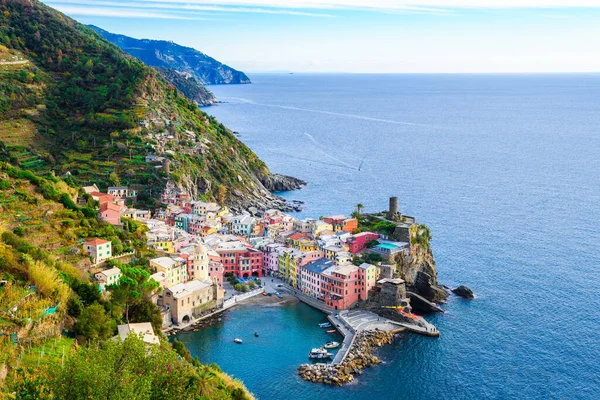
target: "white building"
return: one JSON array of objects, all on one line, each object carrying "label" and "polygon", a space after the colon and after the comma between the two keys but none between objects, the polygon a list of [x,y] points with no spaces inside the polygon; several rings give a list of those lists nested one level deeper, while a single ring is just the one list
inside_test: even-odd
[{"label": "white building", "polygon": [[112,257],[112,246],[111,242],[106,240],[100,239],[93,239],[88,241],[84,243],[84,248],[87,253],[92,259],[93,263],[95,264]]},{"label": "white building", "polygon": [[114,285],[118,284],[122,275],[121,270],[115,266],[114,268],[108,269],[95,274],[95,277],[98,283],[99,288],[103,291],[106,289],[106,286]]}]

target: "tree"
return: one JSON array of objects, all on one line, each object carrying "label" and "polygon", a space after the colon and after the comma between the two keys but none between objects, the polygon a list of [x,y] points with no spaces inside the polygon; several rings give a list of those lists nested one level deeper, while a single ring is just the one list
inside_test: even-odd
[{"label": "tree", "polygon": [[77,321],[76,329],[76,333],[84,336],[89,339],[98,340],[103,340],[109,338],[113,333],[115,325],[113,320],[107,315],[103,306],[98,303],[95,303],[83,309]]},{"label": "tree", "polygon": [[219,203],[220,204],[224,204],[226,199],[227,191],[226,185],[220,184],[217,191],[217,199]]},{"label": "tree", "polygon": [[139,322],[151,322],[153,328],[155,332],[160,332],[162,328],[162,316],[160,311],[156,305],[149,299],[142,299],[139,303],[135,303],[130,306],[129,313],[130,321],[134,323]]},{"label": "tree", "polygon": [[130,322],[130,308],[134,305],[138,304],[144,300],[147,300],[160,286],[158,282],[150,278],[150,273],[142,268],[130,267],[124,267],[120,269],[122,274],[118,284],[109,286],[109,289],[112,293],[112,303],[122,305],[125,309],[125,318],[128,323]]},{"label": "tree", "polygon": [[248,285],[250,289],[254,289],[256,286],[256,285],[253,281],[249,281],[248,284]]},{"label": "tree", "polygon": [[356,207],[358,214],[360,215],[364,207],[364,205],[360,203],[358,203]]},{"label": "tree", "polygon": [[114,172],[112,172],[109,176],[109,182],[110,182],[112,186],[119,186],[120,184],[120,180],[118,175]]}]

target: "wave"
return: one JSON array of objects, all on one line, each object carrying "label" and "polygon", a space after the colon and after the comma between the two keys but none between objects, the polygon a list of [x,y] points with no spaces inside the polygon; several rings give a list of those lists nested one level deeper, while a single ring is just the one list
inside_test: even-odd
[{"label": "wave", "polygon": [[224,100],[234,100],[240,103],[246,104],[250,104],[259,106],[277,108],[289,110],[308,112],[330,115],[377,122],[399,125],[417,126],[426,127],[437,127],[434,125],[406,121],[402,121],[380,118],[371,117],[355,114],[341,113],[323,110],[298,107],[264,103],[258,103],[250,99],[238,97],[223,97]]}]

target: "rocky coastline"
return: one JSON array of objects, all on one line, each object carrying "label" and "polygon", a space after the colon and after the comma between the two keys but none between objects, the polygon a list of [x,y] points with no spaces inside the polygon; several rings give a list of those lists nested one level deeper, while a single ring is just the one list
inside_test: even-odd
[{"label": "rocky coastline", "polygon": [[376,330],[371,331],[362,331],[357,333],[353,343],[346,357],[342,363],[338,365],[328,364],[302,364],[298,369],[299,375],[303,380],[315,383],[321,383],[338,386],[354,381],[354,376],[362,374],[362,369],[376,365],[382,362],[373,353],[376,348],[392,342],[393,336],[391,332]]}]

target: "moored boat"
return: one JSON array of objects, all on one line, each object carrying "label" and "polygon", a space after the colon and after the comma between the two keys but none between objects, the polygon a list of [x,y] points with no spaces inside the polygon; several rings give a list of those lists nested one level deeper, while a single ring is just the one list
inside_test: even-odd
[{"label": "moored boat", "polygon": [[330,329],[332,330],[327,330],[326,333],[334,333],[337,331],[334,329]]},{"label": "moored boat", "polygon": [[340,346],[340,343],[335,341],[331,341],[333,342],[327,342],[324,346],[325,349],[332,349],[336,348]]},{"label": "moored boat", "polygon": [[319,323],[319,327],[322,328],[327,328],[331,327],[331,323],[327,322],[325,323]]},{"label": "moored boat", "polygon": [[259,336],[258,332],[254,332],[254,336],[256,337],[260,337]]},{"label": "moored boat", "polygon": [[235,338],[234,341],[235,343],[242,344],[242,339],[238,338]]},{"label": "moored boat", "polygon": [[325,350],[321,348],[313,348],[309,353],[308,357],[310,358],[308,359],[326,359],[331,358],[333,354],[328,352]]}]

